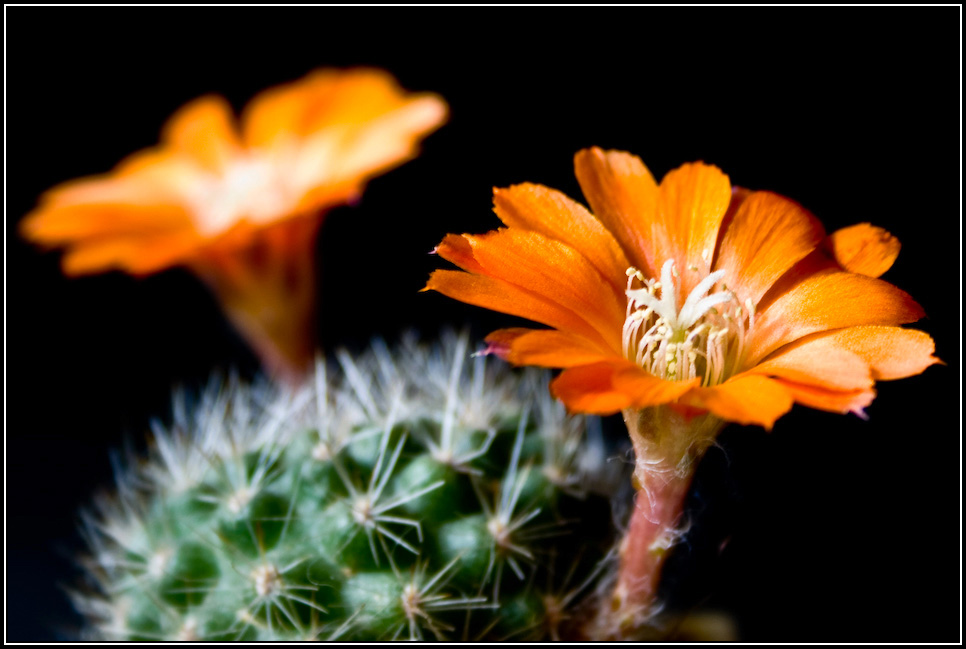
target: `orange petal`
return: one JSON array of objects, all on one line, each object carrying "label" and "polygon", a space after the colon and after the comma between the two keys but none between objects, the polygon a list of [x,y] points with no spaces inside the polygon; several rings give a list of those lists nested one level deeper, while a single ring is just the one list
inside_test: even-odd
[{"label": "orange petal", "polygon": [[305,191],[291,211],[291,214],[278,214],[279,220],[292,216],[307,215],[322,216],[325,209],[352,202],[358,198],[363,188],[363,184],[359,178],[355,178],[337,182],[325,182]]},{"label": "orange petal", "polygon": [[719,228],[718,241],[716,245],[716,250],[720,249],[722,239],[730,227],[739,208],[748,197],[754,193],[753,191],[739,186],[732,186],[732,194],[728,209],[723,218]]},{"label": "orange petal", "polygon": [[112,237],[85,242],[68,250],[63,259],[62,264],[66,275],[79,275],[117,269],[136,275],[146,275],[176,264],[196,250],[199,245],[199,239],[190,233],[183,232],[167,235],[119,237]]},{"label": "orange petal", "polygon": [[65,243],[104,236],[148,235],[180,229],[193,230],[191,218],[180,205],[162,204],[150,205],[114,204],[92,203],[38,209],[24,219],[20,226],[25,237],[34,241],[47,244]]},{"label": "orange petal", "polygon": [[500,279],[457,271],[436,270],[431,275],[423,291],[434,290],[450,297],[470,304],[529,319],[559,329],[575,333],[604,345],[606,344],[594,327],[577,314],[545,296],[527,290]]},{"label": "orange petal", "polygon": [[392,75],[382,70],[363,68],[348,70],[321,70],[310,74],[297,83],[303,91],[303,109],[300,118],[300,133],[311,133],[320,128],[336,125],[352,125],[368,122],[402,105],[407,99],[406,94]]},{"label": "orange petal", "polygon": [[883,229],[867,223],[862,223],[838,230],[830,235],[825,242],[825,247],[842,267],[851,272],[878,278],[891,267],[898,256],[901,246],[899,240]]},{"label": "orange petal", "polygon": [[315,136],[307,137],[298,158],[295,171],[304,182],[326,183],[339,182],[355,179],[360,182],[416,156],[419,139],[440,126],[446,119],[446,104],[436,96],[422,95],[405,102],[389,111],[366,122],[349,127],[325,127]]},{"label": "orange petal", "polygon": [[[691,289],[709,273],[722,220],[728,209],[732,196],[729,178],[715,166],[698,163],[689,163],[669,172],[662,180],[657,195],[657,209],[660,226],[667,232],[666,236],[671,253],[667,258],[675,260],[680,277],[679,304],[690,293]],[[689,270],[696,266],[697,271]]]},{"label": "orange petal", "polygon": [[74,206],[82,204],[125,204],[151,206],[158,204],[183,203],[184,196],[196,190],[200,181],[197,166],[176,155],[149,150],[145,150],[128,157],[109,174],[84,177],[65,182],[45,192],[40,201],[43,208]]},{"label": "orange petal", "polygon": [[481,352],[483,355],[494,354],[505,360],[511,345],[515,340],[529,333],[537,330],[527,328],[518,327],[514,328],[506,328],[493,331],[484,339],[488,346]]},{"label": "orange petal", "polygon": [[480,274],[486,274],[485,270],[476,260],[473,256],[473,250],[468,240],[461,235],[447,234],[438,246],[432,251],[463,269],[470,272]]},{"label": "orange petal", "polygon": [[825,233],[821,223],[802,207],[790,200],[769,192],[753,192],[742,202],[728,226],[721,243],[714,268],[726,270],[724,282],[734,289],[742,301],[749,299],[756,305],[771,286],[788,270],[812,251],[822,240]]},{"label": "orange petal", "polygon": [[558,191],[537,184],[522,184],[503,189],[494,188],[494,211],[508,227],[533,231],[561,242],[582,253],[621,294],[625,288],[625,272],[629,264],[619,245],[610,232],[582,206]]},{"label": "orange petal", "polygon": [[761,363],[748,370],[744,374],[757,374],[783,378],[799,383],[813,385],[835,390],[865,390],[872,387],[873,382],[868,363],[860,356],[839,345],[833,339],[823,336],[802,339],[784,347]]},{"label": "orange petal", "polygon": [[872,403],[876,393],[873,389],[841,391],[827,389],[812,385],[800,384],[784,379],[777,379],[783,388],[794,398],[795,402],[808,407],[842,414],[853,413],[865,418],[863,409]]},{"label": "orange petal", "polygon": [[184,174],[193,176],[197,175],[197,166],[189,160],[185,160],[180,154],[170,149],[159,147],[143,149],[127,156],[113,169],[110,175],[111,179],[118,177],[136,176],[159,167],[174,166],[184,167]]},{"label": "orange petal", "polygon": [[343,71],[328,69],[314,72],[296,82],[279,86],[262,92],[249,103],[242,115],[244,139],[248,146],[269,146],[279,144],[292,137],[306,136],[325,128],[365,125],[415,100],[422,103],[421,110],[427,106],[427,100],[433,104],[436,126],[441,120],[440,107],[445,114],[445,103],[431,95],[409,95],[401,89],[391,75],[381,70],[361,69]]},{"label": "orange petal", "polygon": [[858,355],[870,367],[872,378],[876,380],[890,380],[904,378],[919,374],[931,365],[943,362],[933,355],[935,348],[933,339],[925,332],[897,327],[875,326],[857,326],[813,335],[806,338],[811,342],[820,340]]},{"label": "orange petal", "polygon": [[374,70],[345,71],[330,69],[315,71],[297,81],[263,91],[248,104],[242,114],[242,130],[245,143],[253,147],[276,145],[289,139],[308,135],[326,126],[349,125],[370,119],[397,106],[400,98],[394,90],[395,82],[385,74]]},{"label": "orange petal", "polygon": [[419,141],[427,134],[441,125],[445,120],[447,109],[443,100],[431,95],[419,95],[412,99],[395,102],[393,107],[365,122],[354,124],[319,124],[317,131],[298,136],[278,137],[276,145],[264,152],[274,164],[286,170],[286,182],[294,189],[301,192],[316,192],[320,188],[331,195],[330,187],[338,185],[345,189],[341,193],[349,196],[360,193],[366,181],[373,176],[410,159],[416,155]]},{"label": "orange petal", "polygon": [[573,367],[564,370],[550,385],[551,393],[565,403],[569,411],[596,414],[611,414],[626,408],[642,408],[673,402],[694,387],[700,381],[678,382],[666,381],[648,374],[638,366],[623,359]]},{"label": "orange petal", "polygon": [[623,250],[628,261],[650,277],[658,276],[662,263],[673,254],[664,227],[657,222],[657,186],[652,175],[639,158],[628,153],[617,151],[604,151],[596,147],[579,151],[575,157],[575,172],[581,188],[595,215],[613,235]]},{"label": "orange petal", "polygon": [[819,246],[809,254],[799,261],[772,285],[758,303],[757,311],[763,313],[779,298],[793,290],[805,280],[820,275],[836,273],[843,269]]},{"label": "orange petal", "polygon": [[614,357],[613,352],[581,336],[566,332],[554,330],[536,330],[524,328],[497,329],[485,338],[489,346],[487,350],[516,365],[532,365],[557,368],[569,367],[599,362]]},{"label": "orange petal", "polygon": [[293,138],[301,134],[303,118],[306,106],[306,92],[302,84],[290,83],[263,91],[251,100],[242,113],[241,123],[244,143],[249,147],[267,147],[287,138]]},{"label": "orange petal", "polygon": [[537,233],[512,229],[504,229],[479,236],[463,235],[472,248],[474,258],[482,267],[487,275],[500,279],[545,297],[576,313],[594,326],[603,340],[607,341],[612,349],[620,351],[622,327],[625,317],[626,300],[622,292],[616,293],[591,263],[573,248]]},{"label": "orange petal", "polygon": [[219,172],[229,164],[230,160],[239,154],[240,143],[236,132],[231,108],[223,98],[216,96],[207,96],[196,100],[183,107],[169,120],[164,129],[162,141],[191,158],[210,171]]},{"label": "orange petal", "polygon": [[749,339],[749,354],[743,367],[752,367],[778,347],[813,333],[847,327],[866,325],[881,325],[892,326],[916,321],[925,315],[922,309],[907,293],[884,281],[847,272],[830,272],[807,277],[786,293],[777,297],[757,318]]},{"label": "orange petal", "polygon": [[724,420],[745,424],[756,424],[770,430],[777,419],[789,410],[794,403],[788,391],[778,382],[763,376],[743,374],[736,376],[721,384],[708,387],[696,387],[687,394],[681,403],[705,408]]}]

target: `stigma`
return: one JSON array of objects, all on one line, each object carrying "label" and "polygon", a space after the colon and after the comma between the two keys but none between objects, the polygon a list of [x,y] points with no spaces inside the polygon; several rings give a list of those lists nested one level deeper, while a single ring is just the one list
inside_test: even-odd
[{"label": "stigma", "polygon": [[[698,282],[679,308],[677,301],[677,283],[679,275],[672,259],[662,265],[660,278],[647,278],[635,267],[627,268],[627,307],[622,336],[623,352],[626,358],[639,365],[652,375],[666,380],[683,381],[699,378],[704,386],[721,383],[737,371],[743,359],[746,338],[754,325],[755,310],[750,298],[742,304],[739,297],[723,283],[725,271],[720,270],[710,273]],[[693,266],[687,272],[696,272]]]}]

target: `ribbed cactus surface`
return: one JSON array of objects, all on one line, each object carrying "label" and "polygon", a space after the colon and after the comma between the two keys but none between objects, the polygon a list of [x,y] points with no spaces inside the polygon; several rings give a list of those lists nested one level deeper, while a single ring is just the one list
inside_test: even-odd
[{"label": "ribbed cactus surface", "polygon": [[216,382],[190,407],[183,396],[176,399],[172,426],[155,426],[150,456],[120,471],[117,493],[103,498],[84,517],[90,585],[74,594],[76,606],[88,617],[90,637],[133,640],[462,639],[552,639],[572,635],[582,615],[581,602],[594,597],[594,583],[609,560],[614,539],[608,492],[624,476],[616,463],[606,464],[597,421],[566,417],[561,406],[551,400],[542,374],[516,372],[473,356],[465,336],[447,336],[439,346],[425,347],[408,340],[392,351],[380,342],[356,359],[340,351],[337,365],[319,362],[314,376],[299,390]]}]

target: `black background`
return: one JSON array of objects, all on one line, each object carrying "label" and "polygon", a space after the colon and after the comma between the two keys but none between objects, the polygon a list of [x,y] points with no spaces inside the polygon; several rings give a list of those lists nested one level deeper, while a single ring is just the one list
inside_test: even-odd
[{"label": "black background", "polygon": [[371,182],[360,205],[330,212],[320,240],[323,345],[360,349],[373,334],[393,339],[408,326],[430,337],[444,324],[470,323],[478,336],[515,320],[419,290],[431,270],[446,263],[426,254],[446,232],[485,232],[499,223],[490,211],[492,187],[531,180],[582,198],[572,172],[572,155],[587,145],[624,149],[640,155],[658,178],[683,162],[701,159],[721,166],[735,184],[779,192],[802,202],[831,230],[865,220],[886,227],[903,242],[903,252],[884,278],[914,294],[930,316],[916,326],[932,334],[946,363],[908,380],[881,384],[868,421],[795,407],[768,435],[758,428],[729,427],[702,467],[691,502],[699,521],[691,541],[668,567],[667,584],[677,604],[726,610],[739,622],[742,639],[759,641],[956,640],[959,636],[960,427],[959,8],[609,9],[6,8],[6,588],[7,640],[70,639],[78,621],[58,586],[75,580],[71,557],[79,550],[75,513],[96,488],[111,484],[109,453],[127,439],[142,448],[149,418],[166,415],[173,385],[199,386],[216,367],[254,374],[257,364],[195,278],[177,269],[139,280],[117,273],[67,280],[59,273],[59,253],[42,253],[20,241],[14,228],[42,191],[64,180],[108,170],[129,153],[155,143],[163,121],[182,104],[209,91],[225,95],[238,110],[256,92],[323,66],[371,65],[387,69],[408,89],[439,92],[452,107],[450,123],[426,141],[420,158]]}]

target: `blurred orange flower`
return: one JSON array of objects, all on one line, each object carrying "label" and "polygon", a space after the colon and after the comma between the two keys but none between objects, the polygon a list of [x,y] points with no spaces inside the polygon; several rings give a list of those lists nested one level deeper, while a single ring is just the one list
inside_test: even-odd
[{"label": "blurred orange flower", "polygon": [[21,225],[24,236],[40,244],[67,248],[62,267],[69,276],[118,269],[141,276],[175,265],[189,266],[211,286],[235,324],[254,346],[270,370],[297,371],[311,358],[314,346],[312,315],[315,297],[313,253],[320,217],[327,209],[359,197],[368,179],[414,156],[420,139],[444,123],[447,105],[437,95],[405,93],[388,73],[377,70],[319,70],[296,82],[265,91],[249,102],[237,126],[228,102],[217,96],[205,96],[186,105],[168,121],[158,147],[135,153],[107,175],[70,181],[47,192]]},{"label": "blurred orange flower", "polygon": [[550,325],[553,330],[501,329],[488,336],[489,350],[514,363],[564,368],[550,388],[572,411],[606,414],[668,404],[683,414],[709,412],[719,419],[769,427],[795,403],[830,411],[861,413],[874,397],[874,382],[916,375],[937,361],[929,335],[897,326],[921,319],[923,311],[909,295],[877,277],[888,269],[898,254],[899,242],[883,230],[864,223],[826,236],[821,224],[800,205],[773,193],[736,189],[719,169],[699,162],[670,171],[658,185],[640,159],[628,153],[591,148],[575,155],[576,176],[594,214],[557,191],[532,183],[494,190],[495,212],[507,227],[484,235],[447,235],[435,251],[467,272],[435,270],[425,287],[457,299]]}]

